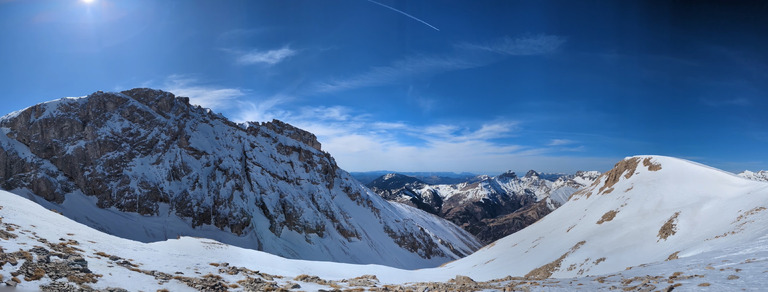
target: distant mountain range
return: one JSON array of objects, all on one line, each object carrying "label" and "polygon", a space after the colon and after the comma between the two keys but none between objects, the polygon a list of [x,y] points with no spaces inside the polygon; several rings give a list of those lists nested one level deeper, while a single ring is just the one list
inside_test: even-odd
[{"label": "distant mountain range", "polygon": [[368,184],[382,176],[392,173],[396,173],[416,178],[425,183],[430,184],[455,184],[463,182],[472,182],[477,179],[477,175],[472,173],[464,172],[460,173],[448,172],[405,172],[383,171],[370,171],[368,172],[350,172],[350,175],[359,181],[364,184]]},{"label": "distant mountain range", "polygon": [[535,222],[566,202],[571,194],[580,188],[590,185],[601,174],[595,171],[581,172],[571,175],[558,175],[556,180],[552,181],[542,178],[538,172],[531,170],[521,177],[510,171],[494,177],[488,176],[477,176],[467,181],[455,184],[429,184],[416,177],[395,173],[386,174],[365,185],[387,200],[404,203],[450,220],[476,236],[486,244],[518,231]]}]

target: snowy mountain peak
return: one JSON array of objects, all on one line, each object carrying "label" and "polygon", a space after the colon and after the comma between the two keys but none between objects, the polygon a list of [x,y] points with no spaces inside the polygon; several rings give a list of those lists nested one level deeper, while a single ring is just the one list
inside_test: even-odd
[{"label": "snowy mountain peak", "polygon": [[738,176],[752,180],[759,181],[763,181],[768,182],[768,170],[763,170],[755,172],[754,172],[746,170],[743,172],[738,174]]},{"label": "snowy mountain peak", "polygon": [[529,170],[525,175],[524,177],[527,178],[539,178],[539,173],[533,170]]},{"label": "snowy mountain peak", "polygon": [[[508,171],[497,176],[496,178],[500,179],[504,179],[508,180],[517,179],[518,177],[514,171],[508,170],[510,171]],[[492,177],[486,177],[486,179],[492,179]]]},{"label": "snowy mountain peak", "polygon": [[[645,263],[670,261],[732,246],[736,243],[753,241],[768,233],[768,184],[746,180],[726,172],[686,160],[661,156],[633,156],[618,162],[613,169],[600,176],[594,184],[576,193],[568,203],[557,209],[532,226],[506,237],[460,261],[448,264],[447,268],[458,269],[472,267],[471,277],[481,277],[502,269],[511,276],[550,277],[564,278],[615,273]],[[508,265],[513,260],[517,265]]]},{"label": "snowy mountain peak", "polygon": [[280,121],[237,124],[209,110],[190,105],[187,99],[159,90],[140,88],[118,92],[97,92],[80,99],[63,99],[36,105],[0,119],[0,187],[24,196],[95,228],[121,237],[148,242],[186,235],[203,237],[292,258],[375,264],[414,268],[436,265],[470,253],[480,245],[473,237],[451,223],[410,207],[389,203],[361,185],[338,167],[330,154],[323,152],[315,135]]}]

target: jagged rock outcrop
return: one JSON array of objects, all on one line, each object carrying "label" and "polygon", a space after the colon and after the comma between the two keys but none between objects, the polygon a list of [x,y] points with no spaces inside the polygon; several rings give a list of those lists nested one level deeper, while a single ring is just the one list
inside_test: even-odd
[{"label": "jagged rock outcrop", "polygon": [[[237,124],[207,109],[189,104],[189,99],[158,90],[138,88],[117,93],[99,91],[83,98],[66,98],[38,105],[4,116],[0,122],[0,187],[20,193],[31,193],[60,208],[65,215],[105,231],[135,240],[152,241],[184,235],[213,237],[221,241],[270,252],[287,257],[359,263],[376,263],[411,268],[432,265],[470,253],[479,246],[474,238],[447,222],[440,222],[439,230],[424,231],[423,224],[410,218],[410,209],[391,205],[363,187],[337,166],[330,154],[324,152],[313,134],[276,120],[272,122]],[[101,209],[119,210],[129,215],[111,217]],[[442,243],[451,244],[456,253],[446,253]],[[84,206],[73,206],[80,201],[89,203]]]},{"label": "jagged rock outcrop", "polygon": [[518,177],[515,172],[506,172],[495,177],[485,176],[478,176],[476,182],[468,182],[452,185],[429,185],[416,178],[394,173],[383,176],[366,185],[372,190],[387,200],[404,203],[450,220],[474,235],[484,243],[489,243],[522,229],[543,217],[559,206],[566,202],[569,196],[578,189],[589,185],[601,174],[595,171],[579,172],[573,175],[561,175],[553,182],[542,178],[538,172],[531,170],[522,177]]}]

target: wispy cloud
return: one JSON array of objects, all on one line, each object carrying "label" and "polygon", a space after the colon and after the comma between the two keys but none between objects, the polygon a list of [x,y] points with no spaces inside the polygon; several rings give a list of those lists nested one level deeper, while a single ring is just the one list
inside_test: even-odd
[{"label": "wispy cloud", "polygon": [[236,59],[236,63],[243,65],[253,65],[257,64],[274,65],[281,62],[290,57],[295,55],[298,52],[286,46],[280,49],[266,50],[253,50],[243,53],[239,53],[239,55]]},{"label": "wispy cloud", "polygon": [[[506,37],[490,44],[480,44],[464,43],[456,45],[457,50],[451,53],[442,55],[421,55],[411,56],[395,61],[389,65],[373,67],[366,72],[354,76],[316,83],[311,92],[322,93],[336,92],[354,89],[391,84],[410,77],[421,76],[427,76],[447,72],[474,68],[484,66],[492,63],[507,56],[543,55],[555,52],[566,41],[563,37],[551,35],[539,35],[517,38]],[[476,54],[477,50],[487,54]]]},{"label": "wispy cloud", "polygon": [[570,145],[576,143],[575,141],[567,139],[553,139],[546,145],[549,146],[557,146]]},{"label": "wispy cloud", "polygon": [[273,119],[283,119],[290,115],[287,111],[280,108],[280,106],[292,100],[292,98],[287,96],[271,96],[273,97],[264,98],[257,101],[238,101],[237,104],[238,108],[231,117],[236,122],[255,122],[270,121]]},{"label": "wispy cloud", "polygon": [[497,41],[487,44],[482,44],[464,43],[457,45],[458,48],[465,49],[485,51],[508,55],[513,55],[517,56],[526,55],[541,55],[553,53],[559,49],[566,41],[564,37],[552,35],[545,35],[541,35],[529,36],[517,38],[512,38],[507,36]]},{"label": "wispy cloud", "polygon": [[377,86],[392,83],[403,78],[427,74],[471,68],[479,66],[477,62],[471,60],[449,56],[421,56],[417,57],[412,57],[397,61],[389,66],[374,67],[369,71],[359,75],[347,78],[318,83],[316,87],[316,92],[334,92],[364,87]]},{"label": "wispy cloud", "polygon": [[236,88],[227,88],[212,86],[200,85],[198,80],[192,77],[181,75],[170,75],[164,82],[161,88],[180,96],[185,96],[190,98],[190,103],[217,110],[225,109],[234,106],[238,99],[246,95],[244,90]]}]

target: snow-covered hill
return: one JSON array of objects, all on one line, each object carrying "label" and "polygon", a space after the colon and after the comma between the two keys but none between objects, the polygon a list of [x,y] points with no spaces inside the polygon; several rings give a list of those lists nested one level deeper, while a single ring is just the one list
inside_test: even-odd
[{"label": "snow-covered hill", "polygon": [[457,184],[430,185],[414,177],[395,173],[385,174],[366,185],[387,200],[404,203],[450,220],[476,236],[485,243],[489,243],[522,229],[538,220],[567,201],[572,193],[591,184],[601,174],[597,171],[581,172],[571,175],[559,175],[555,182],[541,178],[538,172],[530,170],[522,178],[510,171],[495,177],[487,176],[478,176],[475,182],[465,182]]},{"label": "snow-covered hill", "polygon": [[147,242],[164,240],[182,235],[204,237],[239,246],[260,250],[290,258],[387,265],[408,268],[435,266],[470,253],[480,247],[475,238],[449,222],[410,207],[389,203],[373,193],[340,169],[312,134],[282,122],[236,124],[210,111],[188,103],[188,99],[153,89],[134,89],[117,93],[98,92],[82,98],[66,98],[37,105],[0,118],[0,186],[36,201],[47,208],[58,210],[68,217],[102,231],[125,238]]},{"label": "snow-covered hill", "polygon": [[468,277],[490,279],[508,275],[541,278],[553,277],[560,278],[616,273],[636,265],[688,257],[753,241],[768,234],[768,183],[747,180],[732,174],[688,161],[660,156],[637,156],[624,159],[589,187],[574,194],[570,201],[533,225],[498,241],[461,260],[446,264],[446,270],[467,272]]},{"label": "snow-covered hill", "polygon": [[763,170],[755,172],[749,171],[742,171],[744,172],[737,174],[740,176],[749,179],[753,180],[760,181],[768,182],[768,170]]},{"label": "snow-covered hill", "polygon": [[406,270],[377,265],[360,265],[287,259],[262,252],[232,246],[208,239],[187,237],[151,243],[142,243],[108,235],[73,221],[17,195],[0,191],[0,280],[29,290],[72,291],[79,286],[100,289],[119,287],[130,291],[166,289],[172,291],[214,290],[245,291],[274,290],[281,287],[291,290],[373,289],[406,290],[527,290],[534,291],[613,290],[636,291],[761,290],[768,264],[768,183],[749,181],[721,171],[687,161],[665,157],[637,156],[621,162],[592,186],[539,222],[467,257],[437,268]]}]

